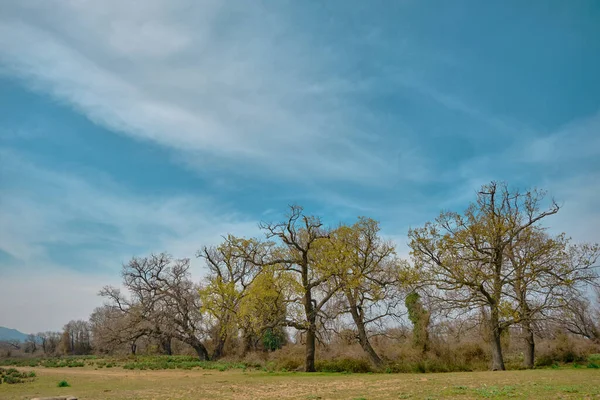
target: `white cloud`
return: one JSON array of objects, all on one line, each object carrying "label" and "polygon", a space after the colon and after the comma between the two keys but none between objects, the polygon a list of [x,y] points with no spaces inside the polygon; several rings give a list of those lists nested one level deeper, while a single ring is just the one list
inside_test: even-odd
[{"label": "white cloud", "polygon": [[[28,261],[44,256],[43,249],[46,245],[61,244],[74,246],[95,243],[106,245],[114,244],[124,248],[146,248],[153,251],[167,249],[179,256],[192,256],[189,252],[191,246],[215,243],[221,235],[233,231],[242,234],[253,234],[256,230],[257,222],[217,205],[210,198],[198,196],[169,196],[147,197],[134,194],[105,178],[100,179],[96,176],[88,182],[84,177],[64,174],[38,167],[8,151],[2,151],[1,174],[13,178],[3,184],[0,215],[4,222],[0,231],[0,248],[19,260]],[[82,229],[78,229],[78,223],[87,225]]]},{"label": "white cloud", "polygon": [[196,281],[204,274],[203,264],[195,258],[195,252],[203,246],[217,244],[226,233],[255,237],[258,233],[257,222],[201,196],[165,196],[151,197],[135,194],[105,178],[68,175],[37,166],[13,152],[2,150],[1,154],[0,177],[11,176],[11,181],[4,180],[0,200],[0,249],[11,256],[0,268],[1,291],[0,304],[10,304],[0,312],[0,325],[31,331],[59,328],[70,319],[85,318],[103,301],[96,294],[103,285],[118,283],[121,264],[133,256],[142,256],[152,252],[168,251],[175,256],[192,258],[192,276]]},{"label": "white cloud", "polygon": [[276,176],[310,177],[319,180],[332,178],[373,183],[396,171],[384,160],[389,148],[370,145],[366,139],[374,134],[359,129],[350,116],[360,115],[361,109],[346,97],[346,85],[330,85],[321,72],[332,70],[335,65],[333,58],[315,48],[309,48],[300,36],[282,24],[278,15],[259,6],[249,7],[210,1],[154,1],[136,5],[115,1],[64,2],[3,3],[0,23],[0,62],[8,74],[18,76],[35,89],[49,94],[81,112],[97,123],[116,131],[184,151],[193,168],[204,169],[203,159],[231,169],[249,168]]}]

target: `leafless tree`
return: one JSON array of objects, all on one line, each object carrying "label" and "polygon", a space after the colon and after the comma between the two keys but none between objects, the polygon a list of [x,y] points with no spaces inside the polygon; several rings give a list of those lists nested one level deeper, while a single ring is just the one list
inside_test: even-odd
[{"label": "leafless tree", "polygon": [[596,304],[582,296],[576,296],[568,299],[564,308],[559,312],[559,320],[568,332],[584,337],[600,345],[600,289],[596,288]]},{"label": "leafless tree", "polygon": [[24,351],[27,353],[35,353],[37,350],[37,339],[36,335],[32,334],[28,334],[24,342]]},{"label": "leafless tree", "polygon": [[154,336],[161,338],[174,338],[191,346],[202,360],[209,360],[209,355],[203,341],[207,331],[202,324],[201,306],[198,293],[198,287],[191,282],[189,270],[189,259],[174,259],[166,253],[153,254],[148,257],[134,258],[128,263],[124,265],[122,270],[123,284],[130,294],[129,298],[121,293],[119,289],[112,287],[104,287],[99,294],[108,299],[111,306],[128,315],[131,324],[140,324]]}]

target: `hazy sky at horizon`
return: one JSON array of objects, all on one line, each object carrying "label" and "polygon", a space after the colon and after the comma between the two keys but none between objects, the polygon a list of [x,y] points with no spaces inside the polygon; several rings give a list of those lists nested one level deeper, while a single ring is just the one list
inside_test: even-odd
[{"label": "hazy sky at horizon", "polygon": [[[576,241],[600,241],[600,3],[592,0],[560,1],[256,1],[179,0],[117,1],[0,0],[0,305],[0,325],[28,332],[59,329],[71,319],[86,318],[102,301],[96,294],[104,284],[118,284],[121,264],[131,257],[165,250],[178,257],[192,257],[201,246],[215,244],[223,234],[255,236],[259,220],[278,220],[292,202],[332,224],[365,215],[380,220],[384,235],[396,241],[400,254],[406,254],[406,231],[435,217],[441,209],[463,210],[481,185],[493,180],[506,181],[515,188],[544,187],[564,208],[546,223],[554,232],[565,231]],[[202,263],[193,259],[194,278],[202,276]]]}]

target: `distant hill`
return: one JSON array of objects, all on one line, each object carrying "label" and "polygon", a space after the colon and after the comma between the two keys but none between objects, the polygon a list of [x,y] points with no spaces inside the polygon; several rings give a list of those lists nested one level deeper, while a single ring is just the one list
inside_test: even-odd
[{"label": "distant hill", "polygon": [[0,341],[5,340],[16,340],[23,341],[27,338],[27,334],[21,332],[15,329],[12,329],[0,326]]}]

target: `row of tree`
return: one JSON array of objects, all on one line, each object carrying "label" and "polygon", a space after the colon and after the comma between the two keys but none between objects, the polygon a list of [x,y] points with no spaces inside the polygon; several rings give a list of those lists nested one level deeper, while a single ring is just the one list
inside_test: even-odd
[{"label": "row of tree", "polygon": [[[207,263],[208,273],[199,284],[190,280],[190,259],[176,259],[164,253],[133,259],[122,268],[124,291],[106,286],[100,293],[107,301],[90,316],[89,331],[97,351],[112,351],[125,345],[135,354],[139,341],[151,338],[168,355],[173,342],[188,344],[202,360],[221,358],[235,344],[241,353],[278,348],[286,342],[293,331],[305,348],[305,371],[314,371],[317,342],[326,343],[342,331],[349,331],[375,366],[381,367],[385,361],[372,344],[372,337],[402,323],[406,314],[413,325],[412,336],[415,347],[428,352],[430,323],[458,317],[480,325],[489,343],[493,370],[505,370],[501,336],[506,330],[518,328],[522,332],[525,345],[524,366],[533,367],[536,332],[544,321],[559,321],[571,332],[600,342],[600,334],[586,298],[588,285],[598,285],[598,272],[595,263],[600,254],[598,244],[572,244],[565,234],[551,236],[541,222],[560,208],[553,200],[544,209],[545,193],[538,191],[510,191],[506,185],[492,182],[477,193],[477,199],[463,213],[443,212],[433,221],[408,232],[412,262],[397,257],[393,244],[380,236],[378,221],[361,217],[353,224],[327,229],[318,217],[307,215],[301,207],[292,206],[283,222],[260,224],[264,239],[227,236],[219,246],[202,248],[196,255]],[[73,352],[77,342],[82,346],[90,340],[71,327],[68,334]]]}]

